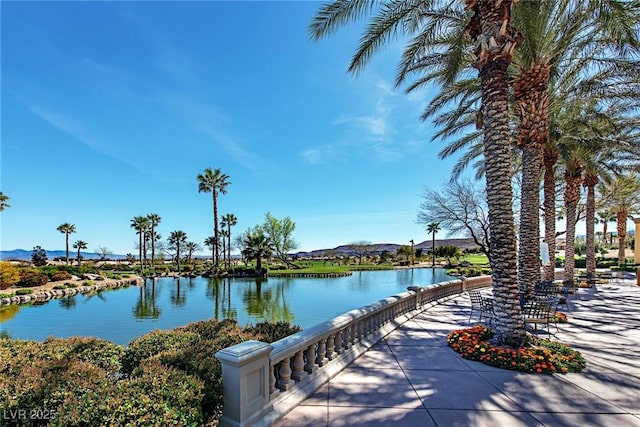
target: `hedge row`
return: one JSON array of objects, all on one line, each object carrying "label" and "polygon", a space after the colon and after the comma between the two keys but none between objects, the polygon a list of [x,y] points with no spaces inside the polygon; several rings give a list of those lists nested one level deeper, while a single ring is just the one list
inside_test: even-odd
[{"label": "hedge row", "polygon": [[0,405],[7,414],[19,414],[18,410],[26,408],[40,408],[47,419],[16,417],[2,420],[9,426],[127,425],[132,426],[198,426],[214,422],[222,412],[222,390],[221,365],[213,355],[223,348],[250,339],[272,342],[301,330],[286,323],[263,323],[242,328],[231,320],[208,320],[194,323],[171,330],[157,330],[135,339],[126,347],[101,339],[77,337],[66,339],[49,338],[43,342],[0,339]]}]

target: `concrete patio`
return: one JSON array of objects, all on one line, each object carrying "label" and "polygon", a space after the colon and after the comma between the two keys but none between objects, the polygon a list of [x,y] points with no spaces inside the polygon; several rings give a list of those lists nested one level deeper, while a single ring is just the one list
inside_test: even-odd
[{"label": "concrete patio", "polygon": [[445,337],[452,330],[471,325],[469,318],[470,301],[466,295],[453,298],[416,316],[388,335],[275,425],[279,427],[324,426],[441,426],[554,426],[640,426],[640,288],[635,279],[598,285],[590,289],[583,289],[569,299],[569,310],[562,308],[569,318],[569,323],[560,325],[554,339],[564,342],[581,351],[588,364],[582,374],[552,375],[536,375],[498,369],[463,359],[446,345]]}]

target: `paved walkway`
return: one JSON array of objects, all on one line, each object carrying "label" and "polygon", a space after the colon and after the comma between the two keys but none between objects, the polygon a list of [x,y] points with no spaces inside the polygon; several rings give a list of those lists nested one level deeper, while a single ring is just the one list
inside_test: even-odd
[{"label": "paved walkway", "polygon": [[498,369],[463,359],[446,345],[445,337],[451,330],[469,326],[469,298],[460,296],[424,312],[391,333],[275,425],[279,427],[324,426],[411,426],[485,426],[490,427],[529,426],[612,426],[617,427],[640,426],[640,287],[635,285],[635,280],[601,285],[591,289],[581,289],[578,295],[570,297],[567,324],[561,324],[555,338],[581,351],[588,362],[582,374],[552,375],[536,375]]}]

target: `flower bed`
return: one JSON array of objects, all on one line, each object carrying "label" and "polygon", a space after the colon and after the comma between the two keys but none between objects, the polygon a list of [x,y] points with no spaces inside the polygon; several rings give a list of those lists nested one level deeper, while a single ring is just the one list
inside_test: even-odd
[{"label": "flower bed", "polygon": [[586,361],[579,352],[572,349],[564,344],[535,337],[528,337],[526,346],[518,348],[494,346],[490,341],[494,334],[492,330],[482,325],[476,325],[470,328],[451,331],[447,337],[448,345],[466,359],[479,361],[485,364],[505,369],[523,371],[521,372],[552,374],[557,373],[580,372],[586,367]]},{"label": "flower bed", "polygon": [[549,320],[553,323],[568,323],[568,318],[566,314],[565,313],[556,311],[550,318]]}]

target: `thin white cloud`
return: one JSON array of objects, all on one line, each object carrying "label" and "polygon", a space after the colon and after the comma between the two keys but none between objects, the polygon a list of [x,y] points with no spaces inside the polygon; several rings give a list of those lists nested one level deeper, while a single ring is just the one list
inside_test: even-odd
[{"label": "thin white cloud", "polygon": [[331,160],[335,159],[335,148],[329,145],[325,145],[306,150],[305,150],[300,154],[308,164],[314,165],[326,163]]},{"label": "thin white cloud", "polygon": [[162,176],[133,161],[129,157],[121,155],[121,150],[117,149],[107,141],[93,135],[91,131],[80,121],[73,117],[54,112],[44,107],[35,105],[28,105],[29,110],[35,115],[59,130],[67,134],[97,153],[110,157],[128,165],[141,173],[160,177]]},{"label": "thin white cloud", "polygon": [[179,118],[191,128],[204,135],[226,152],[231,159],[246,168],[259,175],[272,173],[276,166],[247,148],[243,142],[243,138],[230,129],[234,122],[232,118],[214,105],[198,101],[197,98],[185,92],[164,92],[156,94],[156,99],[170,114]]}]

